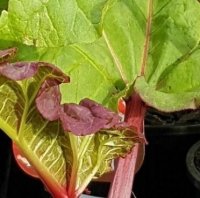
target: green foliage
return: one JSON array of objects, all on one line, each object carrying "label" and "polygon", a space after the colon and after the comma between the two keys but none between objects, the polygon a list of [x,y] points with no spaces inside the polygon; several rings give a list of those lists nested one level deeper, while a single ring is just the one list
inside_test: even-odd
[{"label": "green foliage", "polygon": [[[56,65],[71,78],[71,83],[62,85],[62,102],[73,102],[77,103],[84,98],[90,98],[116,111],[118,98],[132,92],[136,91],[147,104],[153,106],[162,111],[175,111],[188,108],[198,108],[200,103],[200,82],[199,78],[200,68],[199,58],[200,54],[200,3],[195,0],[153,0],[56,0],[35,0],[31,1],[23,0],[10,0],[8,11],[3,11],[0,20],[0,48],[6,48],[12,46],[18,47],[20,52],[16,59],[22,61],[46,61]],[[63,136],[63,132],[56,122],[50,123],[39,117],[32,102],[28,100],[21,83],[15,82],[15,84],[0,77],[1,98],[11,98],[2,102],[0,118],[2,119],[0,126],[7,133],[25,150],[29,147],[27,155],[30,161],[35,164],[40,161],[41,166],[46,166],[46,172],[55,174],[55,181],[70,182],[73,189],[81,189],[89,181],[82,181],[86,174],[89,179],[108,170],[110,166],[110,161],[106,161],[123,154],[130,150],[131,143],[123,140],[130,136],[116,132],[112,134],[107,132],[85,137]],[[56,163],[62,165],[61,172],[57,173],[48,162],[42,161],[51,149],[59,154],[52,155],[57,159]],[[25,110],[29,112],[23,121],[23,130],[19,133],[16,111],[16,104],[20,106],[19,114],[23,112],[26,102],[31,107]],[[110,156],[106,154],[110,150],[115,150],[117,147],[122,149]],[[19,134],[23,141],[18,139],[12,134]],[[66,175],[64,181],[59,175]],[[66,166],[68,172],[62,172]],[[41,155],[43,150],[47,150],[45,154]],[[105,159],[100,155],[104,152]],[[98,161],[105,162],[105,166]],[[71,177],[70,172],[74,178],[69,181]],[[106,145],[102,144],[104,138]],[[38,150],[41,145],[42,152]],[[76,182],[71,181],[76,177]],[[132,133],[130,139],[134,138]]]},{"label": "green foliage", "polygon": [[2,10],[7,10],[8,6],[8,0],[1,0],[0,3],[0,12],[1,14]]}]

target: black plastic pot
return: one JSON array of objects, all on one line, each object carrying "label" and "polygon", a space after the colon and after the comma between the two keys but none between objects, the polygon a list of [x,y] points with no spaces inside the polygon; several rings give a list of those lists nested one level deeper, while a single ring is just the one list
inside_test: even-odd
[{"label": "black plastic pot", "polygon": [[193,198],[196,196],[196,192],[195,188],[191,183],[188,178],[186,165],[185,161],[187,152],[191,146],[200,138],[200,124],[195,124],[193,125],[167,125],[145,126],[147,141],[150,143],[146,146],[146,150],[145,159],[143,165],[139,172],[136,174],[134,186],[133,190],[138,198],[147,198],[151,197],[156,198]]},{"label": "black plastic pot", "polygon": [[188,173],[188,177],[189,175],[190,180],[194,186],[195,186],[197,190],[196,191],[196,197],[200,198],[200,140],[193,145],[192,146],[189,150],[187,154],[186,162]]}]

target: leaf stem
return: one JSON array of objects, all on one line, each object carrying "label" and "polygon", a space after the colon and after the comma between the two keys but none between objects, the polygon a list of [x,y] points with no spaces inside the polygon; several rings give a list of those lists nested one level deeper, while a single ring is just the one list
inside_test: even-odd
[{"label": "leaf stem", "polygon": [[[25,83],[21,83],[21,86],[24,94],[25,102],[23,113],[20,121],[20,124],[18,132],[18,137],[19,141],[21,139],[23,139],[23,131],[25,124],[27,115],[29,108],[29,103],[28,104],[29,99],[26,92],[27,92],[26,83],[28,81],[23,82]],[[29,102],[31,103],[33,102],[31,101]]]},{"label": "leaf stem", "polygon": [[68,194],[70,198],[74,198],[76,197],[75,195],[77,180],[78,163],[78,158],[77,153],[78,155],[78,150],[77,137],[71,133],[67,133],[69,134],[69,137],[71,145],[73,156],[73,162],[72,169],[71,173],[69,186],[68,189]]},{"label": "leaf stem", "polygon": [[[100,166],[101,161],[100,158],[100,154],[98,154],[98,156],[96,164],[85,180],[83,181],[81,186],[80,186],[76,192],[77,197],[81,195],[81,194],[86,188],[91,181],[94,177],[94,176],[98,170]],[[102,148],[100,145],[99,152]]]},{"label": "leaf stem", "polygon": [[93,135],[89,136],[85,136],[82,142],[81,141],[81,145],[79,149],[80,152],[78,156],[78,172],[82,166],[83,160],[84,159],[82,159],[88,148],[88,146],[90,143],[92,139],[92,137]]},{"label": "leaf stem", "polygon": [[[120,158],[118,162],[118,166],[117,167],[109,194],[109,198],[130,198],[133,181],[135,172],[136,172],[136,167],[138,164],[138,158],[141,153],[140,149],[139,144],[136,144],[136,145],[130,154],[127,155],[126,158]],[[127,111],[125,117],[125,119],[130,125],[135,127],[138,133],[142,133],[144,128],[143,125],[146,108],[144,103],[142,101],[137,93],[134,93],[130,100],[128,101],[127,102]]]},{"label": "leaf stem", "polygon": [[84,181],[77,191],[76,192],[77,197],[81,195],[84,190],[85,190],[88,185],[94,177],[94,176],[98,170],[99,169],[99,165],[101,164],[97,163],[96,165],[92,170],[88,176]]},{"label": "leaf stem", "polygon": [[82,141],[79,149],[80,153],[78,153],[78,157],[79,159],[82,158],[82,157],[86,151],[88,146],[90,143],[92,139],[93,135],[88,136],[90,135],[86,136],[85,136]]},{"label": "leaf stem", "polygon": [[23,154],[33,166],[34,168],[37,172],[40,177],[40,178],[45,186],[54,198],[69,198],[67,194],[66,189],[59,184],[48,171],[44,168],[43,167],[38,159],[27,146],[23,141],[17,141],[16,143],[18,147],[19,147]]},{"label": "leaf stem", "polygon": [[102,31],[102,34],[105,41],[107,45],[111,55],[113,59],[120,74],[122,79],[126,85],[128,82],[128,80],[123,70],[123,66],[120,61],[115,52],[105,32],[106,31]]},{"label": "leaf stem", "polygon": [[145,40],[143,53],[141,65],[141,74],[139,75],[144,76],[146,64],[147,64],[148,53],[150,40],[151,26],[152,20],[153,4],[153,0],[148,0],[148,11],[147,15],[146,30]]}]

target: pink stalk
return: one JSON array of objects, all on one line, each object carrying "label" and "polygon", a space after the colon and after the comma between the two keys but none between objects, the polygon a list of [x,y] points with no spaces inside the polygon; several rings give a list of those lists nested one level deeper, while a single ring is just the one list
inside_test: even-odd
[{"label": "pink stalk", "polygon": [[65,187],[58,184],[54,182],[53,182],[48,178],[47,178],[44,176],[40,174],[39,175],[47,191],[51,194],[53,198],[71,198],[68,195],[66,190]]},{"label": "pink stalk", "polygon": [[[131,196],[132,188],[135,172],[137,171],[138,159],[138,158],[142,156],[139,153],[144,151],[140,150],[143,145],[137,144],[136,145],[130,154],[127,155],[126,158],[121,158],[119,159],[117,168],[112,182],[111,187],[109,194],[109,198],[130,198]],[[129,124],[135,127],[138,133],[143,133],[144,127],[143,128],[144,122],[144,118],[146,109],[145,105],[140,98],[138,94],[134,93],[130,100],[127,103],[125,119]]]},{"label": "pink stalk", "polygon": [[51,193],[51,194],[53,198],[71,198],[66,194],[68,193],[64,193],[60,191],[56,190],[55,189],[53,193]]}]

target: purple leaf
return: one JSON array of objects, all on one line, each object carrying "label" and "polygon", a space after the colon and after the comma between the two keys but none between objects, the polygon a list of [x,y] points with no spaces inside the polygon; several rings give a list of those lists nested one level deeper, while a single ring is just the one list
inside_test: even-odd
[{"label": "purple leaf", "polygon": [[103,120],[104,120],[105,124],[103,128],[111,128],[115,125],[120,122],[121,119],[120,119],[119,115],[113,112],[102,106],[102,105],[95,102],[89,99],[85,99],[80,102],[80,105],[87,107],[92,112],[93,116],[94,116]]},{"label": "purple leaf", "polygon": [[41,87],[37,97],[36,100],[36,105],[39,111],[43,116],[45,118],[51,121],[53,121],[59,119],[60,114],[60,110],[61,106],[60,107],[61,97],[59,87],[60,82],[53,79],[49,79],[45,81]]},{"label": "purple leaf", "polygon": [[115,113],[111,111],[99,104],[89,99],[83,99],[78,106],[78,104],[70,103],[61,105],[61,96],[58,85],[60,84],[60,82],[48,79],[49,80],[45,81],[38,93],[38,96],[36,100],[36,104],[39,111],[43,116],[45,118],[51,121],[60,120],[62,124],[64,131],[73,133],[80,136],[83,135],[88,135],[99,131],[102,129],[118,128],[127,127],[127,125],[120,121],[120,117]]},{"label": "purple leaf", "polygon": [[86,135],[94,133],[98,131],[102,128],[107,124],[107,120],[103,119],[102,119],[99,117],[95,117],[90,109],[81,105],[73,104],[65,104],[63,110],[64,110],[60,117],[63,127],[65,131],[70,131],[77,135]]},{"label": "purple leaf", "polygon": [[[37,94],[36,101],[36,105],[40,113],[47,119],[52,121],[60,118],[60,111],[61,113],[60,107],[61,97],[58,84],[69,82],[70,80],[68,76],[67,76],[60,70],[53,65],[48,63],[42,62],[22,62],[12,63],[6,62],[14,56],[17,50],[16,48],[11,48],[4,50],[0,51],[0,75],[4,76],[11,80],[17,81],[27,79],[37,74],[40,76],[42,84]],[[43,70],[40,71],[41,67]]]},{"label": "purple leaf", "polygon": [[31,77],[35,75],[38,69],[38,67],[40,63],[38,62],[19,62],[15,63],[6,63],[1,65],[0,68],[0,74],[10,79],[15,80],[22,80]]},{"label": "purple leaf", "polygon": [[[53,65],[45,62],[21,62],[11,63],[5,62],[0,64],[0,74],[12,80],[23,80],[32,77],[38,72],[41,67],[46,67],[52,70],[48,72],[55,76],[54,80],[51,83],[51,87],[53,82],[58,81],[61,83],[65,83],[70,81],[68,76],[67,76],[60,70]],[[1,55],[0,57],[1,59]]]}]

